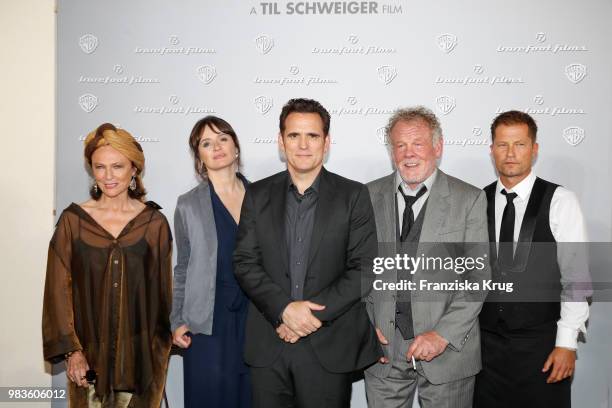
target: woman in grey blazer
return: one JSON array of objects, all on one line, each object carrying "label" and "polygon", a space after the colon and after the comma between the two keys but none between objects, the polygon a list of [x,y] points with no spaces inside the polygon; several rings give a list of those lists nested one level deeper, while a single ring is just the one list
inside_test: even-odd
[{"label": "woman in grey blazer", "polygon": [[194,159],[195,169],[201,181],[199,185],[178,198],[174,219],[177,250],[177,264],[174,271],[173,309],[170,317],[174,343],[185,350],[183,357],[185,407],[249,407],[251,398],[249,372],[243,360],[244,331],[248,301],[234,277],[232,258],[242,202],[244,197],[247,181],[238,171],[240,164],[240,148],[237,136],[230,124],[216,116],[207,116],[196,123],[189,138],[189,143]]}]

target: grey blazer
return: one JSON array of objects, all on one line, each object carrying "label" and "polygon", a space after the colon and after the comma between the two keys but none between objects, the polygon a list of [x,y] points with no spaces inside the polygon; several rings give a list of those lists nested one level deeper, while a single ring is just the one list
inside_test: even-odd
[{"label": "grey blazer", "polygon": [[217,237],[209,183],[205,181],[178,198],[174,216],[174,234],[177,247],[177,263],[174,269],[173,292],[173,306],[170,318],[172,331],[186,323],[192,333],[212,334],[213,315],[215,299],[217,259]]},{"label": "grey blazer", "polygon": [[[443,353],[429,362],[421,361],[423,373],[431,384],[441,384],[475,375],[481,368],[480,335],[478,316],[482,306],[481,301],[467,301],[462,292],[448,292],[437,297],[435,301],[419,299],[418,292],[411,292],[414,334],[434,330],[449,341],[449,345]],[[483,256],[483,251],[488,255],[488,234],[486,208],[486,198],[483,191],[439,170],[431,190],[426,208],[417,254],[428,253],[424,243],[476,242],[484,244],[478,246],[479,256]],[[376,219],[378,242],[396,243],[395,173],[368,184]],[[391,291],[373,291],[366,298],[366,305],[371,319],[375,326],[381,329],[389,344],[383,347],[385,355],[390,359],[395,355],[393,342],[395,329],[396,293]],[[386,378],[392,365],[376,363],[367,370],[376,377]],[[485,269],[471,271],[471,278],[479,281],[490,278],[489,262],[485,262]],[[395,245],[380,246],[388,252],[378,256],[395,256]],[[412,281],[428,278],[427,272],[417,270]],[[386,281],[397,281],[397,270],[387,272]],[[484,295],[480,292],[478,299],[484,299]]]}]

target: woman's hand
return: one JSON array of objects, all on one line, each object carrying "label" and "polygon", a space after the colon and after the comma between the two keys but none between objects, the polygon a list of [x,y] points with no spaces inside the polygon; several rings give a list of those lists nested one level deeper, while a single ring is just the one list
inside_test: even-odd
[{"label": "woman's hand", "polygon": [[191,343],[191,337],[185,334],[190,331],[189,327],[186,325],[182,325],[176,329],[173,333],[173,344],[181,348],[185,349],[189,347]]},{"label": "woman's hand", "polygon": [[81,351],[75,351],[67,358],[66,363],[66,371],[68,378],[78,386],[84,387],[88,387],[89,385],[85,377],[87,372],[89,368],[87,361],[84,355]]}]

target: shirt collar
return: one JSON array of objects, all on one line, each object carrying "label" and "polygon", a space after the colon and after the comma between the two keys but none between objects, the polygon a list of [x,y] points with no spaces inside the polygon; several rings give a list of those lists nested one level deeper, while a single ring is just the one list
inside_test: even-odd
[{"label": "shirt collar", "polygon": [[[310,191],[312,191],[318,194],[319,192],[320,181],[322,172],[323,172],[323,168],[321,168],[321,169],[317,176],[310,187],[309,187],[304,191],[304,195],[308,193]],[[299,195],[298,190],[293,181],[289,172],[287,171],[288,182],[287,186],[287,190],[290,191],[294,191],[295,193]]]},{"label": "shirt collar", "polygon": [[409,187],[407,183],[404,182],[399,171],[396,170],[395,175],[395,191],[397,192],[400,187],[406,196],[407,195],[415,196],[422,187],[423,186],[427,187],[427,191],[431,191],[431,189],[435,181],[438,171],[437,167],[432,174],[423,182],[418,185],[414,190]]},{"label": "shirt collar", "polygon": [[501,194],[501,191],[505,188],[507,192],[513,192],[517,194],[519,198],[523,201],[527,201],[530,195],[532,189],[536,179],[535,171],[531,170],[530,174],[524,179],[512,188],[507,190],[501,181],[498,177],[496,192],[497,190],[497,194]]}]

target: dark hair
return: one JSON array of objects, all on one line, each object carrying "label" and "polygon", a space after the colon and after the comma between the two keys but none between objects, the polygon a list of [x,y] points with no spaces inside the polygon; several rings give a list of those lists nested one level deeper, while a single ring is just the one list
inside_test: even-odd
[{"label": "dark hair", "polygon": [[318,101],[304,98],[295,98],[290,100],[283,106],[279,120],[279,126],[281,134],[285,131],[285,122],[290,113],[315,113],[319,115],[323,123],[323,128],[325,137],[329,134],[330,124],[330,114]]},{"label": "dark hair", "polygon": [[[203,180],[207,180],[207,169],[203,164],[199,156],[198,146],[204,129],[208,126],[215,134],[226,134],[231,137],[239,153],[240,153],[240,146],[237,135],[231,125],[223,119],[212,115],[209,115],[196,122],[190,134],[189,140],[189,144],[194,161],[194,168],[199,177]],[[237,160],[238,168],[241,167],[240,155]]]},{"label": "dark hair", "polygon": [[[134,178],[136,185],[134,190],[128,188],[128,197],[143,201],[146,193],[141,177],[144,170],[145,160],[142,147],[138,141],[136,141],[132,135],[124,129],[120,129],[109,123],[104,123],[95,130],[89,133],[85,140],[84,154],[88,170],[93,173],[92,164],[92,156],[98,148],[109,145],[127,157],[136,171]],[[96,201],[100,199],[102,195],[101,189],[97,187],[97,182],[94,182],[89,191],[90,196]]]},{"label": "dark hair", "polygon": [[537,132],[537,126],[535,120],[528,114],[520,111],[512,110],[511,111],[507,111],[500,114],[496,117],[491,125],[491,133],[492,141],[496,140],[495,139],[495,129],[501,125],[511,126],[512,125],[526,124],[528,127],[528,132],[531,139],[534,144],[536,142]]}]

